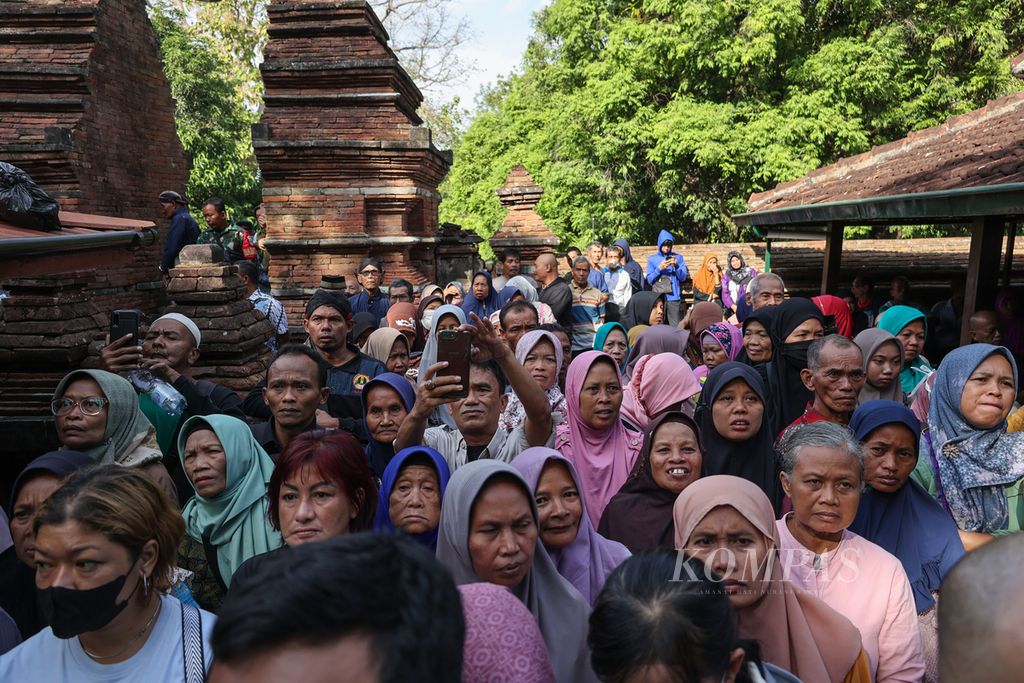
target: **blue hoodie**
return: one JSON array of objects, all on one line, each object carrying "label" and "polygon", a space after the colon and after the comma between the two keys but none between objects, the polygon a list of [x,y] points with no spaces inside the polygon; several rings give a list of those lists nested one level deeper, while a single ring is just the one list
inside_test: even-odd
[{"label": "blue hoodie", "polygon": [[[663,230],[659,233],[658,242],[658,251],[648,258],[646,270],[646,279],[648,284],[652,286],[659,277],[663,275],[670,277],[673,292],[666,297],[668,301],[680,301],[681,284],[688,279],[688,270],[682,256],[673,252],[671,246],[674,242],[674,237],[667,230]],[[676,257],[677,265],[662,269],[661,265],[668,257]],[[670,244],[670,251],[667,256],[661,253],[661,248],[666,242]]]},{"label": "blue hoodie", "polygon": [[620,265],[629,275],[634,292],[645,289],[645,281],[643,268],[632,258],[629,244],[625,238],[619,238],[614,241],[614,245],[620,247],[623,251],[624,255]]}]

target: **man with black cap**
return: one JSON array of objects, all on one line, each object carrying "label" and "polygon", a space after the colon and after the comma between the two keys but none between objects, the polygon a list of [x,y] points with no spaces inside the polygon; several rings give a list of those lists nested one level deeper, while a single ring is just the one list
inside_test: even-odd
[{"label": "man with black cap", "polygon": [[[360,400],[363,387],[373,378],[387,371],[379,361],[361,353],[356,345],[349,340],[349,329],[352,315],[348,300],[341,294],[320,289],[316,291],[307,304],[303,319],[303,325],[312,346],[329,366],[327,386],[330,390],[328,402],[329,411],[317,410],[317,424],[323,428],[351,428],[348,420],[362,421],[362,408]],[[247,395],[244,401],[244,408],[248,415],[264,419],[271,418],[270,411],[264,400],[263,389],[267,383],[263,382]],[[346,419],[344,426],[338,418]]]},{"label": "man with black cap", "polygon": [[163,217],[170,220],[170,226],[168,231],[163,254],[159,268],[166,281],[169,269],[175,266],[179,254],[182,248],[197,241],[200,231],[197,223],[187,210],[185,200],[182,195],[174,191],[165,191],[158,195]]},{"label": "man with black cap", "polygon": [[349,303],[353,314],[368,312],[378,321],[386,317],[391,304],[388,296],[380,288],[384,275],[384,270],[379,260],[368,256],[360,262],[356,277],[364,290],[349,298]]}]

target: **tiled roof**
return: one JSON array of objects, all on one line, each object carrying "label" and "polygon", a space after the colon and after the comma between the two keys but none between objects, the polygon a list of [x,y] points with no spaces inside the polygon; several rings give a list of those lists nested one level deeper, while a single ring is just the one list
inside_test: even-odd
[{"label": "tiled roof", "polygon": [[756,212],[792,207],[916,193],[1024,182],[1024,91],[992,101],[978,110],[950,119],[946,123],[911,133],[906,137],[813,171],[801,178],[779,185],[771,190],[751,195],[748,201],[749,211]]}]

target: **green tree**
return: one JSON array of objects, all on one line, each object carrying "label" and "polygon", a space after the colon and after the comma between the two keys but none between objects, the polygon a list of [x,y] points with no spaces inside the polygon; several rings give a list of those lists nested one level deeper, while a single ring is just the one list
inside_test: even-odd
[{"label": "green tree", "polygon": [[747,196],[825,164],[942,121],[1020,87],[1011,77],[1008,58],[1024,43],[1021,0],[948,0],[881,3],[876,0],[555,0],[535,17],[535,32],[518,72],[486,93],[483,106],[462,137],[453,169],[443,187],[442,218],[490,237],[504,216],[494,193],[514,165],[523,162],[546,191],[538,210],[561,238],[578,242],[624,236],[649,244],[663,227],[688,241],[742,238],[729,216],[745,209]]},{"label": "green tree", "polygon": [[251,140],[251,125],[259,119],[258,111],[247,102],[247,88],[250,84],[226,51],[212,37],[191,31],[180,9],[169,2],[151,6],[151,19],[159,38],[164,68],[176,105],[175,118],[178,135],[193,164],[186,192],[195,209],[199,209],[198,203],[213,195],[224,198],[233,217],[248,216],[261,200],[261,182]]}]

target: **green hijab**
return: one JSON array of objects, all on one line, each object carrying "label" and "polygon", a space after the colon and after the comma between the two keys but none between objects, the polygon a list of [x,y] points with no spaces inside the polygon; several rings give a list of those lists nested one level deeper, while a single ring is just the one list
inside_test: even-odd
[{"label": "green hijab", "polygon": [[226,459],[226,489],[214,498],[203,498],[197,494],[189,500],[182,512],[187,533],[195,540],[202,541],[205,536],[216,549],[220,573],[225,585],[230,585],[234,573],[242,563],[252,557],[280,547],[282,540],[280,533],[271,527],[267,514],[268,505],[267,488],[274,466],[273,462],[254,438],[246,423],[234,417],[223,415],[193,416],[185,422],[178,438],[178,449],[183,468],[187,436],[194,425],[207,426],[215,433],[223,447]]},{"label": "green hijab", "polygon": [[[627,359],[632,346],[630,342],[628,333],[624,326],[617,322],[610,322],[602,325],[596,332],[593,346],[593,350],[602,351],[607,338],[611,331],[617,328],[623,333],[627,341],[626,359]],[[620,372],[624,372],[626,367],[625,359],[619,368]]]},{"label": "green hijab", "polygon": [[[904,328],[911,323],[919,320],[923,322],[926,339],[928,334],[926,314],[917,308],[903,305],[895,305],[884,312],[877,321],[877,327],[897,337]],[[909,395],[916,387],[933,369],[925,358],[919,354],[914,360],[903,365],[900,375],[902,390]]]},{"label": "green hijab", "polygon": [[106,371],[85,369],[69,372],[59,383],[53,395],[54,400],[61,398],[74,380],[91,377],[99,386],[108,402],[106,427],[101,443],[85,451],[77,448],[100,464],[113,464],[132,465],[159,460],[161,453],[156,449],[155,430],[147,418],[140,409],[136,392],[131,383],[118,375]]}]

